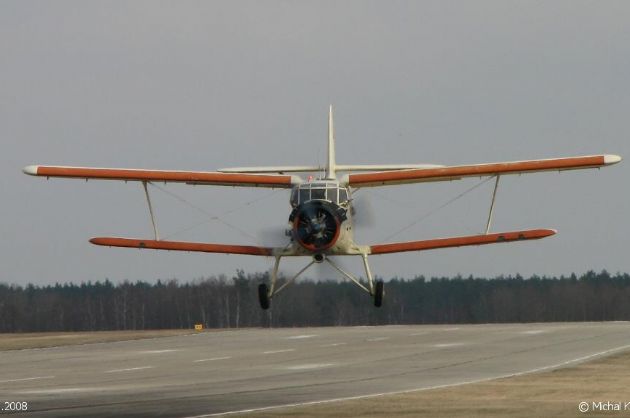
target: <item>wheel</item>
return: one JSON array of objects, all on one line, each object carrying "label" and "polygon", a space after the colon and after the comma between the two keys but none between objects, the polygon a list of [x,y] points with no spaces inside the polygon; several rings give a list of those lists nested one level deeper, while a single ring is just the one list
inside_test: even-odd
[{"label": "wheel", "polygon": [[258,289],[258,293],[260,305],[263,310],[265,310],[269,309],[270,305],[270,300],[268,292],[268,288],[266,284],[263,283],[259,285]]},{"label": "wheel", "polygon": [[374,303],[375,307],[381,307],[382,305],[384,293],[384,283],[381,279],[375,282],[375,286]]}]

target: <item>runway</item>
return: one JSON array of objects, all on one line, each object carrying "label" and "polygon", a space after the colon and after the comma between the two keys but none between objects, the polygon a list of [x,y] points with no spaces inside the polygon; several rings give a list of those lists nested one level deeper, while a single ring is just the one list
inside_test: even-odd
[{"label": "runway", "polygon": [[579,323],[360,327],[277,329],[256,329],[199,333],[193,335],[108,343],[0,352],[0,401],[28,402],[28,411],[23,416],[149,416],[172,417],[210,416],[222,413],[451,385],[567,366],[613,352],[630,349],[630,322]]}]

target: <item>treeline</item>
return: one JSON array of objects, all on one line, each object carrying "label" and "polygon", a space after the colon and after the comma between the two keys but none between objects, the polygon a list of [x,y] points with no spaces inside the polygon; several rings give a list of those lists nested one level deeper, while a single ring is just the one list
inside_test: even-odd
[{"label": "treeline", "polygon": [[239,271],[233,278],[213,277],[184,284],[174,280],[152,284],[144,282],[114,284],[110,281],[76,284],[58,284],[51,286],[25,286],[0,284],[0,332],[125,330],[142,329],[191,328],[198,322],[209,328],[268,327],[398,324],[469,323],[630,320],[630,275],[589,272],[581,276],[555,278],[534,276],[527,279],[520,276],[489,278],[433,278],[428,280],[421,276],[409,280],[394,278],[386,282],[384,307],[375,308],[367,294],[351,283],[330,281],[303,281],[290,286],[275,298],[269,311],[261,311],[257,298],[257,285],[268,280],[268,273],[249,274]]}]

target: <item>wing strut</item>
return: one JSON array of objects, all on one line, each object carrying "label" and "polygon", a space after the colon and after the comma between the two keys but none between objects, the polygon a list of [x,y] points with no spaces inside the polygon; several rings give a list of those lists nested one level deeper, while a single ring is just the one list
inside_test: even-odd
[{"label": "wing strut", "polygon": [[154,232],[155,240],[158,241],[160,240],[158,231],[151,202],[150,197],[147,186],[147,181],[142,181],[142,183],[145,193],[148,205],[149,212]]},{"label": "wing strut", "polygon": [[501,175],[497,175],[496,178],[494,189],[493,191],[491,204],[487,221],[485,233],[486,235],[489,234],[489,230],[490,230],[493,213],[496,197],[499,182],[500,176]]}]

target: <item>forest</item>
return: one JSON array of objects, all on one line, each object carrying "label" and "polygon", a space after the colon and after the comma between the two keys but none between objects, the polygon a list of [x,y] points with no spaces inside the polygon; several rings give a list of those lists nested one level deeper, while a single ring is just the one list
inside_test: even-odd
[{"label": "forest", "polygon": [[43,286],[28,285],[24,286],[0,283],[0,332],[131,330],[192,328],[198,323],[207,328],[336,326],[396,324],[428,324],[630,320],[630,276],[626,273],[588,272],[580,276],[542,277],[502,276],[490,279],[477,277],[427,278],[420,276],[410,279],[392,278],[385,283],[386,296],[382,308],[375,308],[369,296],[351,283],[325,280],[316,281],[304,280],[292,285],[274,298],[271,309],[262,312],[257,301],[257,285],[268,280],[268,273],[247,273],[239,271],[232,277],[210,277],[182,284],[176,280],[158,281],[152,284],[140,281],[114,284],[109,280],[76,284],[68,283]]}]

